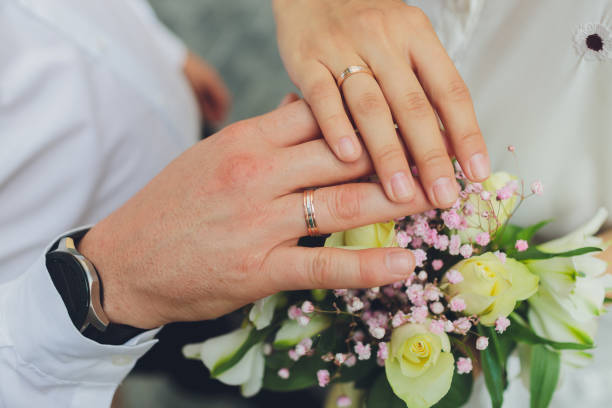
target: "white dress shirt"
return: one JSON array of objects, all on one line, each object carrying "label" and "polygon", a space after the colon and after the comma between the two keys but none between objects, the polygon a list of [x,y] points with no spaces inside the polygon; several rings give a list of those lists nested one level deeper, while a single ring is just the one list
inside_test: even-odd
[{"label": "white dress shirt", "polygon": [[155,330],[146,332],[120,346],[101,345],[80,335],[73,325],[46,271],[44,254],[58,235],[77,227],[96,223],[125,202],[173,159],[197,140],[200,125],[196,101],[181,71],[186,53],[185,47],[160,24],[145,0],[113,0],[95,1],[73,0],[0,0],[0,132],[0,407],[108,407],[116,388],[135,363],[154,343]]},{"label": "white dress shirt", "polygon": [[[575,1],[571,0],[417,0],[410,2],[425,10],[471,91],[478,119],[489,149],[494,170],[507,170],[521,175],[528,183],[538,178],[543,181],[544,195],[528,199],[521,208],[514,222],[526,225],[552,217],[555,221],[543,231],[547,238],[567,233],[593,216],[597,208],[604,206],[612,215],[612,0]],[[589,408],[611,406],[612,393],[612,313],[601,317],[593,365],[580,370],[564,369],[558,390],[550,406],[557,408]],[[529,406],[529,395],[520,380],[514,379],[506,392],[504,407],[519,408]],[[481,378],[478,383],[469,407],[489,407],[490,403]],[[593,34],[598,34],[603,41],[601,52],[587,48],[586,38]],[[519,168],[506,148],[507,144],[516,146]]]}]

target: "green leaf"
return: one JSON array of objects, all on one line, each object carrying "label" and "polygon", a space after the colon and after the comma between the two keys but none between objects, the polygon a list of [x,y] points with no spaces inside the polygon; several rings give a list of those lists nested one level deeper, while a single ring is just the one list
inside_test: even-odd
[{"label": "green leaf", "polygon": [[[499,351],[496,351],[496,346],[490,346],[481,352],[481,363],[486,385],[490,395],[493,408],[501,408],[503,401],[503,394],[505,387],[505,371],[502,365],[500,364]],[[496,336],[493,338],[494,332],[490,329],[479,325],[477,329],[480,335],[489,337],[492,340],[496,341]]]},{"label": "green leaf", "polygon": [[596,252],[602,252],[601,248],[595,247],[584,247],[569,251],[558,253],[549,253],[540,251],[537,247],[530,247],[525,251],[521,252],[515,251],[509,255],[513,258],[517,260],[525,260],[548,259],[556,257],[570,257],[582,255],[589,253]]},{"label": "green leaf", "polygon": [[540,345],[532,346],[531,355],[530,388],[531,397],[530,404],[530,408],[547,408],[549,405],[558,382],[560,367],[560,356],[559,352],[549,350],[546,346]]},{"label": "green leaf", "polygon": [[389,384],[385,374],[383,371],[377,378],[369,392],[366,402],[366,408],[406,408],[406,403],[404,402],[394,394]]},{"label": "green leaf", "polygon": [[520,239],[524,240],[529,241],[532,239],[536,232],[546,225],[553,221],[552,219],[548,219],[535,224],[525,228],[519,231],[516,236],[516,239]]},{"label": "green leaf", "polygon": [[288,379],[283,379],[278,376],[278,368],[267,365],[264,375],[263,388],[274,391],[295,391],[316,386],[318,382],[316,372],[321,369],[330,369],[330,363],[324,362],[319,354],[308,357],[303,357],[289,369],[290,375]]},{"label": "green leaf", "polygon": [[508,247],[514,247],[514,242],[515,244],[517,234],[521,231],[520,227],[510,224],[505,224],[498,232],[493,242],[493,246],[501,248],[505,250],[507,246]]},{"label": "green leaf", "polygon": [[433,406],[433,408],[454,408],[462,406],[469,400],[472,391],[473,383],[473,376],[470,374],[458,374],[455,369],[452,380],[451,386],[449,391],[438,403]]},{"label": "green leaf", "polygon": [[567,342],[556,342],[539,336],[528,326],[523,323],[515,316],[511,314],[510,318],[512,323],[508,328],[505,335],[510,336],[516,340],[516,341],[532,345],[547,345],[558,350],[563,350],[567,349],[576,350],[584,350],[593,348],[594,344],[590,343],[586,344]]},{"label": "green leaf", "polygon": [[339,371],[340,372],[340,376],[337,381],[340,382],[349,382],[354,381],[356,382],[368,377],[372,379],[372,374],[380,369],[374,358],[370,358],[369,360],[359,361],[352,367],[342,366]]},{"label": "green leaf", "polygon": [[270,326],[262,330],[253,329],[245,341],[233,355],[227,359],[218,361],[211,371],[211,377],[216,378],[231,368],[241,360],[251,347],[265,339],[270,334],[273,327]]}]

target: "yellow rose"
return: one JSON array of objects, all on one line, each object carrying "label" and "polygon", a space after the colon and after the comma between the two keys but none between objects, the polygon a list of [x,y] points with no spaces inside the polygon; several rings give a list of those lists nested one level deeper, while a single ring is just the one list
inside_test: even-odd
[{"label": "yellow rose", "polygon": [[393,330],[389,347],[389,356],[385,363],[386,377],[395,394],[405,402],[409,408],[426,408],[435,404],[446,395],[450,388],[454,370],[454,361],[448,336],[444,332],[438,335],[431,333],[424,324],[406,324]]},{"label": "yellow rose", "polygon": [[[495,172],[487,180],[482,183],[483,190],[490,193],[491,199],[486,201],[481,199],[479,195],[470,195],[467,203],[472,206],[474,210],[473,214],[465,217],[467,222],[468,228],[458,231],[460,237],[463,243],[473,242],[477,234],[481,232],[495,232],[506,222],[517,204],[517,197],[513,195],[511,198],[499,201],[496,200],[496,191],[506,186],[510,181],[518,179],[516,177],[506,172]],[[482,215],[483,210],[496,215],[483,218]]]},{"label": "yellow rose", "polygon": [[486,253],[482,255],[463,260],[451,268],[461,272],[464,281],[454,284],[448,283],[448,279],[444,276],[445,291],[452,297],[459,297],[465,301],[467,308],[463,311],[467,315],[478,315],[483,325],[492,326],[498,317],[502,316],[506,317],[514,310],[516,301],[527,299],[537,291],[539,278],[530,272],[526,266],[515,260],[508,257],[503,264],[497,256],[491,253]]},{"label": "yellow rose", "polygon": [[353,249],[359,249],[395,246],[395,223],[391,220],[390,222],[373,224],[344,231],[332,234],[325,242],[325,247],[333,247]]}]

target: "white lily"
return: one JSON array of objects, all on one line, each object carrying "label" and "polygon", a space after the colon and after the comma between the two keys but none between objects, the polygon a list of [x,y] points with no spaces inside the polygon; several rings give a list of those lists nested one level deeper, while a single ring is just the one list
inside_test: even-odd
[{"label": "white lily", "polygon": [[253,305],[250,311],[249,316],[249,320],[254,324],[256,329],[260,330],[270,325],[273,318],[276,306],[281,298],[282,294],[276,294],[257,300]]},{"label": "white lily", "polygon": [[[254,327],[249,325],[223,335],[209,339],[203,343],[189,344],[183,347],[183,353],[187,358],[200,359],[211,372],[221,363],[232,358],[247,340]],[[250,348],[236,364],[216,377],[217,380],[229,385],[240,385],[242,396],[247,397],[255,395],[261,389],[263,381],[265,362],[263,351],[263,343],[257,343]]]},{"label": "white lily", "polygon": [[[542,337],[559,342],[574,342],[584,344],[592,344],[598,327],[597,317],[606,311],[603,305],[606,291],[612,287],[612,276],[606,274],[607,263],[589,254],[566,258],[557,258],[524,262],[531,272],[540,277],[540,288],[536,294],[529,299],[530,308],[528,314],[529,322],[535,333]],[[577,230],[561,238],[542,244],[538,248],[545,252],[564,252],[587,246],[602,247],[602,241],[594,235],[599,229],[607,217],[607,211],[601,208],[593,219]],[[567,350],[562,353],[563,362],[577,366],[584,366],[592,359],[588,352]]]}]

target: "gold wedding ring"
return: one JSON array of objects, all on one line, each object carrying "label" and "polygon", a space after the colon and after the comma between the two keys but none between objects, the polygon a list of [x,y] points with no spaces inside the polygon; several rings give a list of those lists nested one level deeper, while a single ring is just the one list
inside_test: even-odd
[{"label": "gold wedding ring", "polygon": [[315,217],[314,196],[314,189],[309,189],[304,191],[303,198],[304,209],[304,213],[308,236],[318,236],[320,235],[318,227],[316,221]]},{"label": "gold wedding ring", "polygon": [[368,67],[359,65],[350,65],[340,74],[337,80],[337,84],[340,89],[345,80],[352,75],[360,73],[370,74],[373,78],[374,74]]}]

